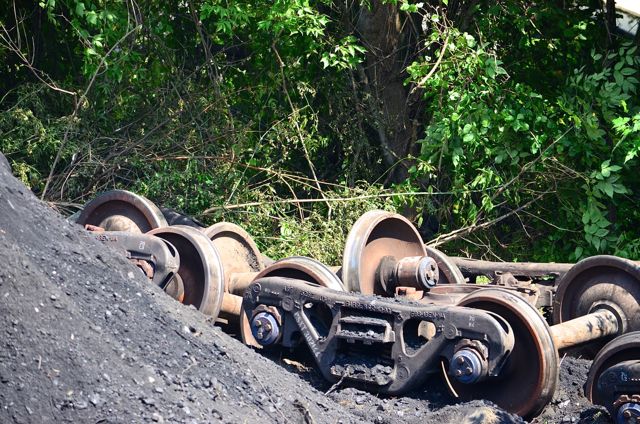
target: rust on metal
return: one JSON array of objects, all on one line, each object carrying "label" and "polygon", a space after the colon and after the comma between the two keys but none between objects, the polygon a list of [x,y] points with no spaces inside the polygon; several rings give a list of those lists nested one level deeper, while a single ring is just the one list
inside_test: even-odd
[{"label": "rust on metal", "polygon": [[348,234],[343,257],[342,279],[348,291],[359,292],[366,294],[374,294],[385,295],[385,289],[381,287],[376,276],[380,263],[384,257],[393,257],[398,259],[417,256],[427,256],[421,237],[415,228],[407,219],[400,215],[384,211],[374,210],[366,213],[358,219]]},{"label": "rust on metal", "polygon": [[[615,315],[618,322],[620,334],[640,330],[640,266],[636,262],[613,256],[601,255],[591,257],[583,260],[574,265],[564,276],[558,284],[553,303],[553,324],[560,324],[578,317],[585,316],[598,309],[607,309]],[[604,345],[603,341],[589,344],[580,352],[585,356],[592,356]]]},{"label": "rust on metal", "polygon": [[248,233],[238,225],[227,222],[221,222],[204,229],[204,232],[214,245],[221,260],[225,275],[225,291],[231,293],[242,295],[243,290],[239,288],[236,290],[231,290],[230,280],[234,274],[251,273],[257,273],[265,268],[263,257],[254,241]]},{"label": "rust on metal", "polygon": [[[240,313],[241,297],[246,287],[257,273],[265,268],[263,260],[264,257],[251,237],[244,229],[235,224],[227,222],[219,222],[203,230],[204,234],[210,239],[215,248],[215,253],[219,256],[224,276],[224,288],[225,294],[221,310],[220,322],[230,324],[236,324]],[[243,286],[235,283],[239,276],[246,276],[250,280]]]},{"label": "rust on metal", "polygon": [[396,266],[395,273],[396,284],[413,286],[419,289],[429,289],[433,287],[438,283],[439,277],[438,268],[435,260],[429,257],[408,257],[399,259]]},{"label": "rust on metal", "polygon": [[184,285],[182,280],[179,274],[175,274],[172,278],[167,285],[164,290],[169,296],[181,303],[184,303]]},{"label": "rust on metal", "polygon": [[266,277],[276,277],[293,278],[309,282],[316,285],[339,291],[345,291],[343,284],[340,280],[329,268],[320,262],[311,258],[299,256],[295,256],[282,259],[277,261],[257,274],[254,279]]},{"label": "rust on metal", "polygon": [[534,288],[529,288],[518,286],[506,286],[486,285],[470,284],[466,283],[464,284],[444,284],[435,286],[425,293],[422,301],[426,303],[444,305],[456,304],[465,296],[480,290],[491,288],[500,288],[511,292],[519,296],[532,305],[538,307],[538,291]]},{"label": "rust on metal", "polygon": [[200,231],[188,226],[177,225],[153,230],[149,233],[168,241],[173,245],[179,253],[180,265],[178,272],[184,287],[184,293],[183,304],[192,305],[204,314],[217,318],[222,304],[224,292],[224,272],[221,261],[214,246],[208,237]]},{"label": "rust on metal", "polygon": [[568,263],[547,263],[517,262],[497,262],[487,261],[458,257],[450,257],[451,261],[458,267],[464,276],[471,276],[484,275],[493,278],[496,272],[506,273],[510,273],[517,276],[540,277],[551,275],[560,276],[568,272],[573,265]]},{"label": "rust on metal", "polygon": [[450,257],[439,250],[429,246],[425,246],[427,255],[435,260],[437,264],[439,273],[439,284],[462,284],[466,282],[465,278],[460,270]]},{"label": "rust on metal", "polygon": [[[337,291],[346,291],[339,278],[326,266],[320,262],[308,257],[290,257],[275,262],[256,275],[254,275],[250,282],[266,277],[276,277],[296,279],[310,283],[314,285]],[[243,342],[252,346],[261,347],[254,339],[251,329],[251,318],[243,310],[240,314],[240,331]],[[247,289],[243,286],[243,292]]]},{"label": "rust on metal", "polygon": [[617,410],[626,403],[640,403],[640,380],[639,376],[640,358],[640,332],[636,331],[619,336],[608,343],[601,349],[595,357],[590,368],[584,388],[585,395],[592,403],[605,406],[614,417]]},{"label": "rust on metal", "polygon": [[335,273],[328,267],[318,261],[310,258],[293,256],[293,257],[285,258],[274,262],[260,272],[248,272],[231,274],[229,278],[229,289],[231,293],[242,295],[250,284],[256,279],[268,276],[276,276],[290,278],[295,278],[335,290],[344,291],[344,287],[342,283]]},{"label": "rust on metal", "polygon": [[148,279],[152,280],[154,275],[154,270],[152,266],[148,261],[141,259],[130,259],[130,261],[142,270],[142,271]]},{"label": "rust on metal", "polygon": [[85,224],[84,226],[85,230],[96,233],[101,233],[105,232],[105,229],[102,227],[95,225],[89,224]]},{"label": "rust on metal", "polygon": [[472,293],[461,300],[458,305],[485,310],[498,315],[511,326],[515,342],[513,349],[500,374],[500,382],[489,380],[475,384],[463,384],[452,381],[453,387],[460,397],[467,400],[480,398],[492,401],[503,408],[526,418],[535,416],[540,413],[553,396],[558,380],[558,354],[554,347],[548,326],[533,306],[520,297],[506,290],[497,288],[486,288]]},{"label": "rust on metal", "polygon": [[83,226],[88,224],[104,228],[107,231],[122,231],[138,233],[145,233],[153,229],[167,226],[167,222],[158,207],[149,200],[144,197],[125,190],[113,190],[101,194],[86,204],[76,222]]},{"label": "rust on metal", "polygon": [[242,297],[240,296],[234,295],[230,293],[225,293],[222,300],[221,307],[220,311],[230,316],[235,317],[240,316],[242,303]]},{"label": "rust on metal", "polygon": [[402,297],[411,300],[422,300],[424,293],[424,291],[418,290],[414,287],[397,286],[395,289],[395,293],[396,297]]},{"label": "rust on metal", "polygon": [[610,311],[606,309],[601,309],[596,312],[579,317],[573,319],[550,327],[551,332],[554,344],[557,350],[560,350],[596,340],[609,336],[617,335],[619,329],[618,318]]}]

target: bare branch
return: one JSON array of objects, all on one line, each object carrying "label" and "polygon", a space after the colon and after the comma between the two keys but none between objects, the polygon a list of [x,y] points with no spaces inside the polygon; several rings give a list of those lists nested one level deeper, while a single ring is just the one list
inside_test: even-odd
[{"label": "bare branch", "polygon": [[88,94],[92,87],[101,68],[105,65],[107,57],[127,38],[134,32],[140,29],[142,26],[136,26],[130,30],[113,45],[102,58],[86,88],[81,96],[76,103],[76,105],[70,117],[70,121],[66,127],[61,143],[53,162],[40,198],[43,200],[53,177],[57,164],[68,139],[68,135],[82,104],[86,99]]}]

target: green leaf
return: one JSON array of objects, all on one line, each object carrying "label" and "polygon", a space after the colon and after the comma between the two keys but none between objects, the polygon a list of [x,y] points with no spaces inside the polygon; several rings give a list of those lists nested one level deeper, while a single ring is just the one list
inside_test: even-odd
[{"label": "green leaf", "polygon": [[86,13],[86,19],[88,23],[92,25],[96,25],[98,16],[96,12],[92,11],[90,11]]},{"label": "green leaf", "polygon": [[583,213],[582,218],[582,222],[585,226],[590,220],[591,215],[589,210],[589,209],[588,209]]},{"label": "green leaf", "polygon": [[623,83],[624,78],[620,71],[616,70],[615,72],[614,70],[614,78],[616,82],[617,85],[622,85]]},{"label": "green leaf", "polygon": [[75,11],[76,15],[81,16],[83,16],[84,15],[85,7],[84,3],[80,2],[79,1],[76,5]]}]

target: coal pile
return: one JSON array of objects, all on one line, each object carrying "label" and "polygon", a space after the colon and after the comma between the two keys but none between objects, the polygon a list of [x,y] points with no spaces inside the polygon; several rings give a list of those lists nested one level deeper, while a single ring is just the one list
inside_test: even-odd
[{"label": "coal pile", "polygon": [[359,422],[363,420],[325,397],[298,377],[225,335],[201,314],[174,301],[144,279],[138,269],[123,258],[86,234],[81,228],[67,222],[39,201],[2,166],[0,172],[0,325],[3,333],[0,344],[0,422],[287,422]]}]

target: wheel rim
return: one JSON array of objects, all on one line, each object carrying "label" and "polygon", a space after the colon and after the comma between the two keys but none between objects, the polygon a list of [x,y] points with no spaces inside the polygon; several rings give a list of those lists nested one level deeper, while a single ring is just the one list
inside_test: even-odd
[{"label": "wheel rim", "polygon": [[[616,338],[605,345],[598,353],[594,359],[589,371],[586,383],[584,387],[585,395],[592,403],[602,405],[611,410],[612,405],[606,405],[612,402],[602,397],[603,396],[597,390],[597,386],[600,375],[610,367],[622,362],[629,360],[640,360],[640,331],[628,333]],[[611,397],[616,396],[611,393]]]},{"label": "wheel rim", "polygon": [[[620,333],[640,330],[640,267],[632,261],[614,256],[602,255],[585,259],[573,266],[562,279],[558,285],[553,304],[553,323],[558,324],[588,314],[600,307],[611,310],[619,318]],[[590,356],[594,355],[610,339],[593,343],[588,346],[581,348],[581,353]]]},{"label": "wheel rim", "polygon": [[366,213],[357,220],[348,235],[343,256],[342,278],[347,291],[388,296],[385,290],[377,282],[376,273],[382,257],[391,256],[398,259],[415,256],[426,256],[427,254],[421,238],[414,226],[403,216],[385,211],[375,210]]},{"label": "wheel rim", "polygon": [[461,271],[451,260],[448,256],[439,250],[428,246],[425,247],[428,256],[434,259],[438,265],[439,275],[439,284],[464,284],[466,281]]},{"label": "wheel rim", "polygon": [[173,226],[153,230],[149,233],[168,241],[178,250],[180,257],[180,266],[178,272],[184,288],[183,304],[192,305],[205,314],[217,318],[224,294],[224,274],[221,260],[213,244],[208,237],[198,230],[187,226]]},{"label": "wheel rim", "polygon": [[161,212],[154,203],[144,197],[125,190],[113,190],[101,194],[86,204],[77,221],[81,225],[93,225],[103,228],[108,231],[124,231],[138,233],[145,233],[156,228],[166,227],[167,223]]},{"label": "wheel rim", "polygon": [[[479,383],[466,385],[455,381],[451,381],[456,392],[465,400],[478,399],[490,400],[507,411],[529,418],[538,415],[552,398],[558,379],[558,356],[546,322],[531,305],[517,295],[498,288],[487,288],[475,292],[462,299],[459,305],[493,312],[507,321],[513,330],[515,342],[514,347],[499,376]],[[531,358],[536,358],[535,364]]]},{"label": "wheel rim", "polygon": [[232,274],[239,273],[259,272],[265,268],[263,257],[254,241],[246,231],[236,224],[226,222],[223,222],[212,225],[204,230],[204,234],[212,241],[221,260],[225,275],[225,291],[229,292],[229,279]]},{"label": "wheel rim", "polygon": [[[311,258],[305,257],[290,257],[275,262],[271,265],[260,272],[253,280],[265,277],[278,277],[291,278],[305,281],[334,290],[341,291],[346,291],[339,278],[330,269],[320,262]],[[243,307],[241,312],[240,321],[241,336],[244,343],[258,348],[263,348],[255,339],[251,331],[250,318]]]}]

